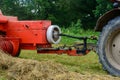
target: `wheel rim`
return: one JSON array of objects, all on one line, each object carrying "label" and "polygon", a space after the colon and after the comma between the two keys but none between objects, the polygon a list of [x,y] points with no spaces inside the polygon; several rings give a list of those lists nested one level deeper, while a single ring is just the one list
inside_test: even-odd
[{"label": "wheel rim", "polygon": [[118,30],[114,30],[111,34],[112,35],[107,35],[109,36],[107,41],[105,45],[105,50],[107,59],[110,64],[117,69],[119,69],[120,71],[120,29],[116,29]]},{"label": "wheel rim", "polygon": [[59,29],[58,28],[54,28],[52,35],[53,40],[56,42],[59,38]]},{"label": "wheel rim", "polygon": [[62,37],[58,35],[62,32],[61,31],[59,27],[60,26],[54,25],[53,25],[49,26],[49,28],[47,30],[47,38],[48,42],[52,44],[56,44],[60,42],[61,38]]}]

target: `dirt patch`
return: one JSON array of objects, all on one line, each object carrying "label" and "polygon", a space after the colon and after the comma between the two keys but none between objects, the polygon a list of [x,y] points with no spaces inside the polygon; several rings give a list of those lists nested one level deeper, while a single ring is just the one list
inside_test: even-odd
[{"label": "dirt patch", "polygon": [[0,52],[0,69],[7,72],[6,74],[7,76],[5,77],[9,80],[120,80],[120,78],[106,75],[102,76],[104,75],[98,75],[92,74],[92,75],[88,73],[84,75],[80,74],[81,73],[72,72],[68,71],[66,67],[61,64],[50,61],[44,61],[40,62],[35,60],[26,59],[14,58],[5,54],[1,51]]}]

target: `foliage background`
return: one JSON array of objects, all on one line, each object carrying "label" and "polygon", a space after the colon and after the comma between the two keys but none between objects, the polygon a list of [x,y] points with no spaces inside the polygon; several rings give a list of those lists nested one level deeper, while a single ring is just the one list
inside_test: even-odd
[{"label": "foliage background", "polygon": [[65,28],[71,27],[71,25],[74,26],[78,24],[80,24],[82,25],[74,28],[78,28],[79,27],[85,29],[93,29],[93,28],[95,25],[96,21],[100,15],[101,15],[108,10],[112,9],[112,3],[108,0],[0,0],[0,8],[5,15],[12,15],[17,16],[20,18],[18,19],[27,20],[35,20],[42,19],[42,20],[46,19],[51,20],[53,24],[57,24]]}]

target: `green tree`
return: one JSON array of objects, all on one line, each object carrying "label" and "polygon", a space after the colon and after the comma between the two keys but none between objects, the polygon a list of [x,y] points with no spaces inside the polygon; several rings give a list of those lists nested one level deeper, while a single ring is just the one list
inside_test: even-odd
[{"label": "green tree", "polygon": [[112,9],[113,8],[112,4],[113,3],[109,1],[111,0],[96,0],[97,3],[96,10],[93,11],[95,15],[97,18],[104,14],[106,12]]},{"label": "green tree", "polygon": [[83,27],[83,28],[88,29],[89,28],[93,28],[95,24],[96,19],[95,18],[93,11],[94,9],[95,11],[96,5],[96,0],[74,0],[76,1],[72,0],[71,4],[72,2],[72,11],[74,11],[75,15],[78,15],[74,17],[76,18],[74,19],[81,19],[81,20]]},{"label": "green tree", "polygon": [[56,0],[54,6],[55,8],[52,9],[56,10],[50,14],[55,17],[50,17],[56,20],[55,22],[63,26],[63,25],[67,27],[73,22],[75,23],[80,19],[82,23],[82,27],[86,29],[87,28],[94,27],[96,18],[95,17],[93,11],[94,9],[95,11],[96,5],[96,0],[90,0],[92,1],[86,0]]},{"label": "green tree", "polygon": [[[92,1],[86,0],[0,0],[1,1],[0,6],[0,7],[4,13],[4,14],[9,15],[14,15],[19,17],[19,19],[47,19],[52,20],[53,24],[56,24],[67,27],[73,22],[75,23],[79,20],[81,21],[82,25],[82,27],[86,29],[89,28],[94,27],[96,18],[95,17],[93,13],[93,10],[95,10],[96,6],[97,5],[96,0],[90,0]],[[96,14],[96,10],[94,13]]]}]

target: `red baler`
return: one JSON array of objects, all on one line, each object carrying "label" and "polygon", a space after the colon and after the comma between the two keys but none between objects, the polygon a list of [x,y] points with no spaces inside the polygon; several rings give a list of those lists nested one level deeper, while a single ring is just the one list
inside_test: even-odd
[{"label": "red baler", "polygon": [[[23,21],[19,21],[17,17],[11,16],[4,16],[1,11],[0,16],[0,48],[1,49],[7,53],[11,54],[13,56],[19,56],[20,50],[22,49],[33,50],[37,50],[38,53],[49,53],[53,54],[55,53],[57,54],[66,53],[70,55],[76,56],[77,55],[82,55],[88,53],[87,45],[86,40],[87,42],[87,37],[76,37],[63,34],[62,35],[59,26],[55,25],[51,25],[51,21],[47,20],[39,20],[31,21],[27,20]],[[60,42],[61,38],[61,36],[65,36],[73,38],[82,39],[84,42],[84,44],[79,44],[84,46],[83,47],[82,50],[78,49],[74,49],[70,47],[62,47],[54,48],[53,49],[52,44],[56,44]]]}]

